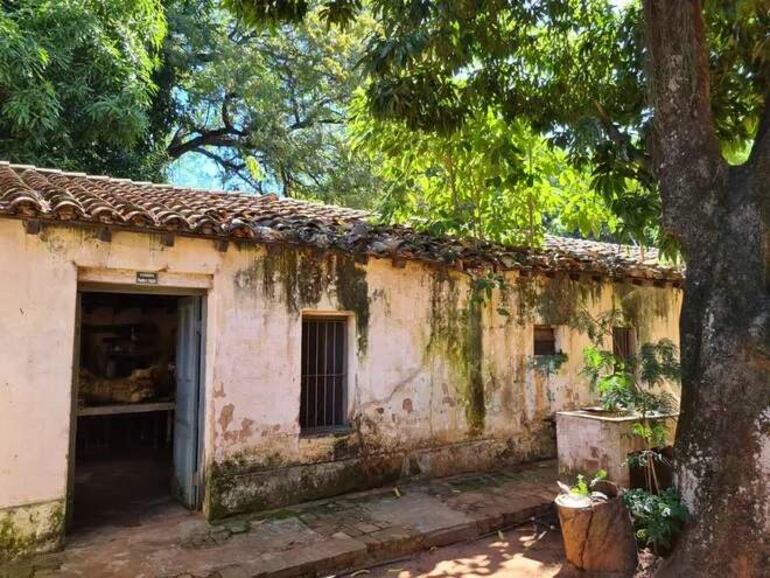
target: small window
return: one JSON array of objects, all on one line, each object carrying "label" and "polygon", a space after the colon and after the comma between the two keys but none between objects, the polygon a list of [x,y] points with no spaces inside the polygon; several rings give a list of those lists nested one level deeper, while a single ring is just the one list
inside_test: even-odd
[{"label": "small window", "polygon": [[300,425],[303,431],[319,431],[337,428],[346,425],[346,411],[347,381],[346,377],[347,319],[343,317],[317,317],[309,316],[302,319],[302,329]]},{"label": "small window", "polygon": [[534,331],[534,355],[538,356],[553,355],[557,354],[556,345],[555,331],[553,327],[541,326],[535,326]]},{"label": "small window", "polygon": [[634,328],[626,327],[613,327],[613,354],[620,359],[627,361],[633,358],[636,352],[636,331]]}]

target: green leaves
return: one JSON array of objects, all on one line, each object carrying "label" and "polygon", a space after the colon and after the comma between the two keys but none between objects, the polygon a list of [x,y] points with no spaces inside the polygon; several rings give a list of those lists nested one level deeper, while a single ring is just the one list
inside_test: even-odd
[{"label": "green leaves", "polygon": [[[465,133],[489,112],[505,123],[522,125],[565,151],[567,161],[579,173],[591,174],[590,191],[570,196],[559,218],[551,217],[553,226],[562,231],[590,231],[592,235],[609,235],[619,241],[658,246],[672,259],[677,256],[677,244],[662,232],[660,217],[662,209],[650,148],[653,113],[647,101],[647,77],[641,3],[606,0],[559,0],[535,2],[486,1],[482,3],[460,0],[454,2],[371,0],[362,11],[355,0],[327,0],[321,16],[331,24],[346,24],[362,13],[373,14],[379,28],[370,37],[360,62],[366,74],[365,108],[379,123],[398,123],[422,139],[427,132],[451,139],[450,133]],[[761,103],[768,91],[770,56],[770,0],[705,1],[712,103],[716,126],[725,154],[741,163],[757,129]],[[252,23],[300,19],[305,4],[291,0],[231,0],[230,7]],[[440,230],[458,230],[454,211],[441,206],[430,220],[419,214],[417,220],[434,221]],[[606,215],[606,208],[615,216],[604,224],[598,219],[590,219],[591,209]],[[511,222],[505,219],[490,229],[507,227]],[[408,174],[401,174],[405,187],[413,182]],[[532,193],[546,198],[539,205],[549,205],[543,190]],[[401,195],[407,209],[416,203]],[[499,180],[493,177],[490,185],[500,191]],[[537,242],[536,233],[524,239]],[[597,192],[602,204],[594,201]]]},{"label": "green leaves", "polygon": [[[675,410],[679,402],[663,388],[667,382],[678,383],[681,373],[677,347],[667,339],[642,344],[637,353],[628,359],[619,358],[613,351],[603,348],[606,341],[612,334],[612,327],[624,323],[616,310],[611,310],[595,319],[591,318],[580,321],[577,327],[589,334],[592,344],[584,348],[581,374],[587,378],[592,388],[599,393],[602,406],[606,411],[627,411],[639,414],[642,419],[637,434],[654,445],[666,438],[664,424],[650,424],[646,418],[653,413],[669,414]],[[659,426],[663,429],[652,431]]]},{"label": "green leaves", "polygon": [[309,10],[309,3],[305,0],[222,0],[223,6],[237,14],[244,20],[255,26],[270,25],[276,25],[287,22],[301,22]]},{"label": "green leaves", "polygon": [[[21,0],[6,4],[0,17],[0,157],[18,162],[142,177],[158,174],[144,162],[152,155],[153,145],[143,142],[148,130],[150,108],[155,88],[152,78],[157,66],[158,49],[165,34],[165,18],[158,0],[70,0],[64,3],[45,0]],[[138,161],[127,161],[136,152],[142,156]]]},{"label": "green leaves", "polygon": [[681,370],[678,358],[678,351],[676,346],[670,339],[663,339],[655,343],[646,343],[641,346],[639,355],[640,359],[639,366],[640,379],[650,386],[657,386],[667,380],[679,381],[681,374]]},{"label": "green leaves", "polygon": [[674,488],[667,488],[657,495],[642,489],[631,489],[623,494],[624,504],[628,507],[632,517],[636,536],[639,543],[642,547],[652,546],[658,553],[661,549],[667,550],[671,547],[674,539],[681,531],[689,516],[688,509],[680,500]]},{"label": "green leaves", "polygon": [[413,131],[399,122],[375,120],[370,116],[364,96],[360,93],[353,106],[352,131],[357,147],[369,155],[380,179],[386,184],[386,195],[379,206],[383,220],[406,224],[438,234],[455,234],[480,242],[488,240],[509,244],[539,246],[548,225],[563,231],[590,234],[612,224],[613,218],[603,205],[600,197],[591,192],[586,175],[582,178],[569,164],[564,153],[533,132],[525,123],[509,122],[491,109],[467,119],[459,130],[447,133]]},{"label": "green leaves", "polygon": [[599,469],[590,481],[587,481],[584,475],[580,474],[577,475],[576,483],[570,489],[570,493],[588,497],[591,493],[591,488],[598,482],[607,479],[607,472],[603,469]]},{"label": "green leaves", "polygon": [[181,159],[172,169],[187,166],[199,154],[217,163],[225,187],[252,188],[260,192],[277,192],[293,197],[310,198],[358,207],[370,206],[378,188],[365,157],[352,149],[346,124],[348,104],[354,91],[363,81],[355,67],[364,48],[364,40],[375,24],[363,15],[346,29],[328,28],[322,14],[329,4],[312,3],[302,21],[291,26],[279,20],[267,28],[251,29],[206,0],[173,3],[169,11],[170,35],[165,47],[166,59],[165,74],[172,80],[168,87],[173,115],[168,131],[175,136],[169,146],[169,156]]}]

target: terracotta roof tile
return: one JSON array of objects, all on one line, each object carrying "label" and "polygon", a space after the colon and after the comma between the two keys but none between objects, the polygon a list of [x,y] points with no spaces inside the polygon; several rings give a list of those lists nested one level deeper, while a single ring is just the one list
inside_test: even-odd
[{"label": "terracotta roof tile", "polygon": [[656,250],[648,249],[643,256],[638,248],[577,239],[548,236],[543,249],[516,248],[486,243],[480,245],[457,238],[430,235],[402,226],[385,226],[367,222],[369,214],[363,211],[291,199],[280,199],[273,195],[262,196],[199,190],[17,165],[0,161],[0,216],[47,221],[61,221],[85,225],[102,225],[153,232],[166,232],[203,237],[247,239],[259,243],[284,243],[351,252],[385,258],[412,259],[464,268],[487,267],[545,272],[563,271],[596,275],[679,281],[683,275],[680,268],[660,265]]}]

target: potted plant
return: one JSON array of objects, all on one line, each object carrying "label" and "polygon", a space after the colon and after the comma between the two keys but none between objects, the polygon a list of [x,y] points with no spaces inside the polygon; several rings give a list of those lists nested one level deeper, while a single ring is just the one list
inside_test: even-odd
[{"label": "potted plant", "polygon": [[637,568],[638,556],[634,530],[629,512],[623,501],[623,490],[611,482],[605,480],[606,472],[600,471],[589,484],[581,474],[577,479],[577,483],[571,487],[559,483],[561,492],[555,500],[558,513],[567,560],[575,567],[590,572],[612,573],[627,577]]}]

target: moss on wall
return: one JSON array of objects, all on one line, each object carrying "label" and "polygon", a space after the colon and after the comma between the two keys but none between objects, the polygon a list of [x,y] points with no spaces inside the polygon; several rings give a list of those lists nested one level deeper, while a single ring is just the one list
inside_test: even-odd
[{"label": "moss on wall", "polygon": [[560,274],[553,277],[543,277],[521,276],[517,277],[513,286],[514,292],[517,297],[517,320],[522,324],[535,321],[549,325],[572,325],[579,316],[581,311],[601,298],[602,287],[600,283],[584,278],[574,279],[566,274]]},{"label": "moss on wall", "polygon": [[339,254],[336,259],[335,268],[335,287],[338,304],[344,309],[355,313],[359,354],[366,353],[368,342],[369,313],[370,301],[366,271],[365,267],[358,263],[351,256]]},{"label": "moss on wall", "polygon": [[234,458],[221,461],[212,461],[207,468],[204,513],[209,520],[217,520],[238,512],[255,511],[263,510],[268,508],[268,503],[262,495],[254,492],[255,488],[251,488],[240,481],[239,477],[248,472],[247,466],[238,459]]},{"label": "moss on wall", "polygon": [[264,256],[255,260],[254,264],[237,272],[233,280],[238,290],[253,291],[260,282],[263,296],[272,301],[279,299],[285,303],[287,311],[292,315],[299,315],[303,308],[316,308],[325,295],[336,298],[338,309],[355,313],[359,354],[367,350],[370,303],[370,299],[366,268],[352,256],[341,253],[334,254],[315,249],[277,245],[266,247]]},{"label": "moss on wall", "polygon": [[52,549],[60,543],[64,529],[64,500],[55,501],[0,510],[0,562],[7,561],[20,556]]},{"label": "moss on wall", "polygon": [[474,284],[468,306],[468,312],[466,346],[466,361],[468,365],[468,382],[466,396],[466,418],[469,425],[469,434],[474,437],[483,434],[486,414],[485,393],[484,380],[482,375],[483,347],[482,318],[483,301],[475,284]]},{"label": "moss on wall", "polygon": [[352,458],[319,463],[286,465],[281,467],[256,469],[245,467],[238,459],[212,463],[208,469],[205,513],[209,520],[217,520],[233,514],[259,511],[305,501],[318,499],[395,482],[402,475],[403,455],[382,453],[374,456]]},{"label": "moss on wall", "polygon": [[652,286],[633,285],[629,283],[615,283],[613,287],[614,306],[622,312],[624,321],[637,329],[640,343],[648,342],[652,340],[654,324],[658,320],[665,319],[670,316],[673,302],[670,291],[665,289]]},{"label": "moss on wall", "polygon": [[328,290],[332,278],[330,274],[330,264],[331,256],[316,250],[281,246],[268,246],[262,261],[262,288],[264,296],[272,300],[276,297],[276,283],[282,287],[282,297],[290,313],[296,314],[304,307],[311,307],[318,304],[324,291]]},{"label": "moss on wall", "polygon": [[472,437],[483,434],[486,411],[485,388],[483,372],[483,325],[482,321],[484,305],[483,291],[480,286],[472,281],[460,281],[448,271],[440,270],[433,276],[431,298],[430,335],[425,354],[431,356],[439,356],[446,360],[457,383],[457,393],[461,396],[465,409],[468,433]]},{"label": "moss on wall", "polygon": [[528,460],[554,457],[554,437],[547,434],[512,438],[482,439],[411,450],[384,451],[374,454],[322,462],[286,465],[274,468],[249,470],[236,463],[213,465],[209,468],[208,489],[212,490],[204,512],[213,520],[236,514],[283,507],[298,502],[313,500],[394,483],[404,476],[443,476],[472,471],[484,471]]}]

